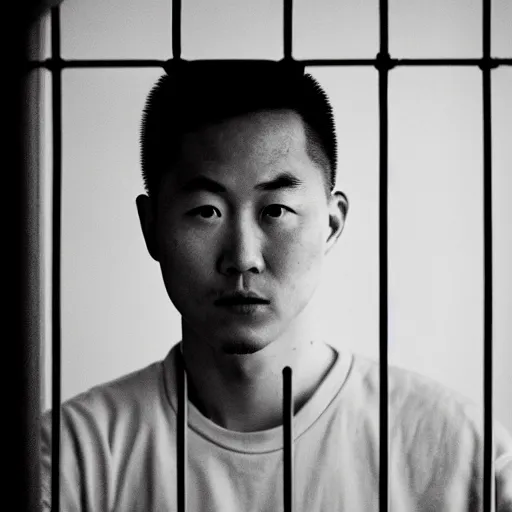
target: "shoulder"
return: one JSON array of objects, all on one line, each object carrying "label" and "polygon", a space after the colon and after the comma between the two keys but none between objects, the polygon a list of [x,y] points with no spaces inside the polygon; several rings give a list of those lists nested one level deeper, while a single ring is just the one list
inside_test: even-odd
[{"label": "shoulder", "polygon": [[[481,406],[468,398],[430,378],[400,367],[388,366],[389,456],[395,470],[395,477],[404,480],[416,494],[425,494],[434,504],[439,497],[435,494],[440,488],[454,499],[460,495],[479,496],[480,490],[479,483],[483,476],[484,426],[484,412]],[[354,356],[350,377],[352,387],[352,407],[357,407],[361,414],[370,419],[375,435],[379,436],[379,402],[380,374],[378,362],[363,356]],[[493,422],[494,451],[493,455],[496,477],[498,502],[509,506],[512,502],[512,437],[498,420]],[[502,506],[499,510],[509,510]]]},{"label": "shoulder", "polygon": [[[165,423],[167,398],[164,381],[164,361],[157,362],[113,380],[96,386],[64,402],[60,408],[61,484],[62,502],[68,505],[67,509],[78,509],[80,502],[85,495],[95,510],[111,509],[115,493],[115,485],[127,460],[134,455],[136,445],[143,450],[152,432]],[[42,493],[47,503],[50,499],[50,488],[52,431],[52,411],[48,410],[42,416],[41,433]]]},{"label": "shoulder", "polygon": [[[390,439],[398,438],[407,445],[411,445],[419,439],[423,439],[423,445],[430,449],[438,448],[444,444],[453,442],[460,450],[469,450],[475,454],[483,449],[483,407],[460,393],[428,377],[407,369],[394,366],[388,366],[388,389],[389,429]],[[361,355],[354,355],[349,381],[358,403],[371,404],[374,415],[378,415],[380,382],[379,362]],[[496,451],[496,456],[499,457],[506,453],[512,453],[512,439],[509,432],[496,420],[494,424]]]},{"label": "shoulder", "polygon": [[[463,407],[470,403],[466,398],[431,378],[409,370],[395,366],[388,365],[388,401],[390,413],[394,415],[400,415],[416,411],[432,412],[435,408],[448,409],[453,406],[458,407]],[[355,395],[366,404],[374,404],[378,406],[380,394],[380,373],[379,362],[366,356],[354,354],[347,382],[352,395]]]},{"label": "shoulder", "polygon": [[[63,428],[69,427],[89,429],[94,425],[104,425],[107,429],[110,424],[121,422],[124,418],[132,422],[148,416],[158,407],[164,393],[163,376],[163,362],[159,361],[110,381],[95,386],[63,402],[61,406],[61,417]],[[51,428],[51,410],[47,410],[42,417],[42,424],[43,430]]]},{"label": "shoulder", "polygon": [[[430,416],[434,412],[459,416],[466,414],[473,415],[476,411],[474,402],[462,395],[429,377],[407,369],[388,365],[388,399],[390,415],[402,417],[404,415],[409,416],[419,412]],[[380,391],[380,375],[379,362],[368,357],[355,354],[353,358],[353,362],[350,372],[351,385],[358,388],[358,392],[364,395],[370,401],[379,401]]]},{"label": "shoulder", "polygon": [[[456,465],[468,467],[474,464],[480,468],[483,462],[484,425],[483,421],[484,413],[483,407],[467,397],[433,379],[410,370],[394,366],[388,366],[388,400],[390,449],[394,446],[409,457],[409,463],[419,465],[442,458],[451,461],[445,467]],[[354,355],[351,371],[352,384],[364,403],[373,403],[374,422],[378,422],[380,378],[379,362],[364,356]],[[498,421],[494,420],[493,424],[494,444],[494,455],[497,473],[508,471],[512,473],[512,437],[507,429]]]}]

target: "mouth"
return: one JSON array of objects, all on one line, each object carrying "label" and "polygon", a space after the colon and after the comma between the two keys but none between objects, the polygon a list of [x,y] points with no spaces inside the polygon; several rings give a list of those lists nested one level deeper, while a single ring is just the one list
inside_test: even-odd
[{"label": "mouth", "polygon": [[268,303],[256,302],[245,303],[241,302],[236,302],[232,303],[227,303],[217,306],[224,311],[228,312],[231,314],[239,315],[244,317],[261,318],[267,310],[268,306]]},{"label": "mouth", "polygon": [[271,302],[254,293],[236,293],[225,295],[214,301],[215,306],[228,307],[244,306],[267,305]]},{"label": "mouth", "polygon": [[222,296],[218,299],[214,301],[215,306],[219,307],[232,313],[245,316],[252,316],[256,315],[258,316],[263,313],[266,308],[270,303],[270,301],[252,292],[247,292],[243,293],[237,292],[236,293],[228,294]]}]

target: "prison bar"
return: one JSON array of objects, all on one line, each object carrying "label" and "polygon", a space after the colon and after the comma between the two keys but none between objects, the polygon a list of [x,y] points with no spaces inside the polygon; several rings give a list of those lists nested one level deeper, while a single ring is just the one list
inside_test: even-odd
[{"label": "prison bar", "polygon": [[[52,215],[53,232],[52,239],[52,473],[51,478],[52,510],[56,512],[60,510],[60,449],[61,401],[61,211],[62,171],[62,89],[61,70],[57,66],[52,72],[52,115],[53,159],[53,192]],[[61,49],[60,38],[60,7],[53,7],[51,11],[51,53],[53,62],[59,62]]]},{"label": "prison bar", "polygon": [[[179,363],[177,385],[178,404],[177,417],[177,425],[176,448],[177,456],[176,460],[177,468],[176,482],[177,502],[177,512],[187,512],[188,453],[188,381],[184,358],[184,344],[181,340],[178,352],[178,359]],[[182,48],[181,33],[182,4],[181,0],[172,0],[172,53],[174,62],[179,62],[181,59]]]},{"label": "prison bar", "polygon": [[377,57],[379,108],[379,251],[379,392],[379,512],[388,512],[389,491],[388,486],[388,73],[391,68],[390,64],[388,22],[388,0],[380,0],[379,5],[380,39],[380,51]]},{"label": "prison bar", "polygon": [[484,352],[483,370],[484,380],[483,386],[484,398],[484,437],[483,470],[483,491],[484,511],[491,512],[493,499],[492,492],[494,480],[493,469],[493,399],[492,395],[493,385],[493,353],[492,346],[493,340],[492,333],[493,311],[493,274],[492,261],[493,255],[492,238],[492,130],[491,107],[491,0],[483,0],[483,12],[482,51],[483,57],[481,65],[482,75],[483,113],[483,191],[484,227],[483,233],[484,245]]},{"label": "prison bar", "polygon": [[183,342],[181,342],[178,352],[178,369],[177,390],[178,400],[177,423],[177,504],[178,512],[186,512],[187,508],[187,484],[188,462],[187,458],[188,438],[188,390],[187,375],[183,353]]},{"label": "prison bar", "polygon": [[[388,456],[387,447],[388,427],[387,392],[388,376],[387,263],[387,192],[388,172],[387,168],[388,150],[388,73],[391,68],[399,66],[479,66],[482,70],[483,92],[484,174],[484,480],[484,501],[486,510],[490,510],[492,498],[492,321],[492,207],[491,70],[502,65],[512,65],[512,58],[490,58],[490,0],[483,0],[483,57],[479,59],[392,59],[389,54],[388,41],[388,0],[380,0],[380,51],[376,59],[318,59],[298,61],[307,66],[375,66],[379,73],[379,114],[380,148],[379,219],[380,319],[380,438],[380,463],[379,498],[381,512],[388,511]],[[61,70],[66,68],[91,67],[163,67],[170,61],[145,59],[131,60],[62,60],[60,54],[60,31],[59,8],[52,9],[52,59],[29,62],[29,67],[46,67],[52,71],[53,125],[53,212],[52,327],[53,331],[52,350],[52,510],[58,511],[60,495],[59,483],[61,374],[60,288],[61,189],[61,148],[62,144],[61,109]],[[181,60],[181,0],[173,0],[173,59]],[[182,494],[186,486],[186,408],[182,408],[183,413],[178,421],[181,439],[181,456],[178,449],[182,479],[178,485]],[[291,38],[292,33],[291,12],[292,0],[285,0],[285,58],[292,59]],[[183,373],[181,402],[186,394],[186,377]],[[182,502],[185,507],[185,496],[181,495]],[[255,62],[252,60],[239,60],[239,62]]]},{"label": "prison bar", "polygon": [[[294,508],[294,489],[293,480],[294,476],[293,465],[294,454],[293,451],[293,418],[294,410],[292,380],[292,371],[291,367],[287,366],[282,370],[282,392],[283,390],[282,413],[283,443],[283,508],[284,512],[293,512]],[[293,0],[283,0],[283,62],[293,62]]]},{"label": "prison bar", "polygon": [[172,0],[172,54],[174,59],[179,60],[181,59],[182,46],[181,41],[181,24],[182,8],[182,4],[181,0]]},{"label": "prison bar", "polygon": [[[292,371],[291,367],[287,366],[282,369],[282,389],[283,393],[282,402],[283,453],[283,508],[284,512],[294,512],[294,452],[293,447],[294,443],[293,420],[294,413]],[[293,0],[283,0],[283,46],[284,62],[293,62]]]},{"label": "prison bar", "polygon": [[292,44],[293,46],[293,0],[283,0],[283,38],[284,56],[284,60],[293,60]]},{"label": "prison bar", "polygon": [[294,411],[293,392],[292,371],[291,367],[287,366],[282,370],[283,386],[283,399],[282,414],[283,436],[283,496],[284,512],[293,512],[294,508],[294,440],[293,421]]},{"label": "prison bar", "polygon": [[[72,68],[164,68],[175,60],[188,60],[179,58],[167,59],[169,60],[155,59],[60,59],[57,63],[51,59],[28,62],[29,68],[63,69]],[[434,66],[438,67],[447,66],[467,67],[482,66],[484,59],[478,58],[417,59],[397,58],[388,58],[390,67],[424,67]],[[378,58],[361,59],[292,59],[297,63],[301,64],[305,67],[354,67],[367,66],[374,67],[378,65]],[[194,59],[192,62],[241,63],[276,62],[263,59]],[[491,70],[502,66],[512,66],[512,58],[489,58]]]}]

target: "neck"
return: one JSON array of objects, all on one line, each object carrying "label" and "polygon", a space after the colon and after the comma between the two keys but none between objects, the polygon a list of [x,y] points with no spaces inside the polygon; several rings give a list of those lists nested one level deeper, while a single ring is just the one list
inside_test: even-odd
[{"label": "neck", "polygon": [[189,399],[202,414],[226,429],[246,432],[270,429],[282,424],[282,369],[286,366],[291,366],[293,373],[294,412],[298,412],[314,393],[329,371],[335,361],[335,354],[331,347],[322,342],[316,341],[311,331],[302,326],[273,341],[256,353],[242,355],[221,353],[192,331],[183,322],[183,354],[188,377]]}]

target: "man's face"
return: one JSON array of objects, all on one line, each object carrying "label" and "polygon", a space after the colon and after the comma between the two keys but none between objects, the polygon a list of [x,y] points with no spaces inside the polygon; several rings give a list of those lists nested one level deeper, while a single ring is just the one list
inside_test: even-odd
[{"label": "man's face", "polygon": [[[181,159],[163,179],[158,200],[158,215],[154,225],[155,247],[168,295],[182,316],[184,326],[213,348],[228,353],[251,353],[259,350],[283,335],[295,325],[318,284],[324,256],[339,234],[332,227],[332,212],[342,217],[338,208],[330,206],[325,190],[325,179],[320,169],[307,156],[304,129],[300,116],[288,111],[254,113],[236,118],[185,136]],[[245,304],[243,298],[230,296],[237,293],[255,295],[261,299],[259,303]]]}]

